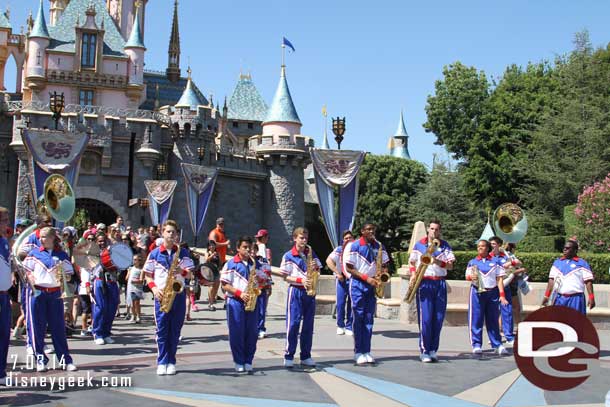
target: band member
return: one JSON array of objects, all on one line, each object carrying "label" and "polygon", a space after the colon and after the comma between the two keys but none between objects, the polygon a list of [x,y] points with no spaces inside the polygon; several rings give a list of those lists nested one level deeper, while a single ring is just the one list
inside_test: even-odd
[{"label": "band member", "polygon": [[[227,319],[229,334],[229,340],[235,368],[238,373],[253,371],[253,360],[256,349],[258,326],[258,308],[261,304],[257,301],[254,311],[245,311],[245,305],[250,299],[248,288],[251,268],[255,267],[258,275],[262,265],[251,256],[252,239],[248,237],[241,237],[237,243],[238,254],[226,263],[221,273],[222,288],[227,295]],[[255,283],[258,289],[258,277]]]},{"label": "band member", "polygon": [[272,288],[273,282],[271,272],[271,266],[268,262],[267,259],[259,255],[259,246],[255,243],[254,243],[251,250],[252,256],[262,267],[257,268],[257,276],[261,292],[257,299],[258,305],[257,304],[258,316],[258,338],[261,339],[265,338],[266,334],[266,328],[265,324],[266,320],[266,313],[268,305],[268,300],[272,292]]},{"label": "band member", "polygon": [[493,348],[501,355],[507,354],[506,350],[502,344],[499,329],[499,302],[503,305],[507,304],[504,291],[503,278],[505,270],[495,262],[491,253],[491,243],[486,240],[480,240],[477,245],[478,256],[469,261],[466,271],[466,279],[474,282],[471,286],[468,317],[470,333],[470,339],[474,354],[481,354],[483,321],[485,323],[489,339]]},{"label": "band member", "polygon": [[265,229],[260,229],[255,236],[256,241],[255,245],[257,245],[258,249],[258,255],[266,260],[267,264],[272,264],[271,249],[266,246],[268,242],[270,237],[268,231]]},{"label": "band member", "polygon": [[112,326],[119,303],[120,292],[118,282],[118,277],[115,271],[108,270],[100,263],[93,269],[92,274],[94,278],[94,287],[93,291],[94,299],[92,306],[93,334],[95,345],[111,344],[115,342],[111,337],[111,332]]},{"label": "band member", "polygon": [[24,266],[29,280],[40,293],[36,296],[31,296],[27,316],[29,320],[30,335],[37,361],[36,371],[43,372],[47,370],[46,366],[48,359],[44,352],[44,338],[48,326],[51,335],[53,344],[57,356],[68,371],[77,370],[70,355],[67,343],[63,308],[61,278],[67,278],[73,274],[73,268],[67,254],[60,249],[57,245],[55,230],[50,227],[44,227],[39,234],[43,246],[38,249],[31,250],[24,262]]},{"label": "band member", "polygon": [[382,271],[387,273],[387,266],[389,258],[385,249],[375,238],[376,226],[371,223],[365,223],[361,229],[361,237],[350,245],[349,253],[344,253],[346,269],[351,275],[350,282],[350,295],[352,303],[354,344],[355,360],[357,364],[376,363],[371,353],[371,342],[376,304],[375,289],[380,282],[375,278],[378,273],[377,266],[377,258],[381,250]]},{"label": "band member", "polygon": [[547,287],[542,304],[543,306],[547,305],[556,280],[559,280],[556,297],[553,305],[570,307],[586,315],[584,291],[586,286],[588,294],[588,305],[590,310],[596,306],[593,288],[593,281],[594,277],[588,263],[583,259],[577,256],[579,246],[575,240],[568,240],[563,248],[563,256],[555,260],[551,268]]},{"label": "band member", "polygon": [[[154,312],[156,324],[156,336],[158,351],[157,366],[157,375],[171,375],[176,374],[176,355],[181,329],[184,323],[186,308],[186,295],[184,290],[176,294],[170,312],[164,312],[160,309],[165,296],[165,289],[169,271],[174,272],[173,278],[184,285],[185,278],[195,268],[187,248],[178,249],[179,231],[177,223],[172,220],[167,220],[162,228],[163,243],[151,252],[143,267],[147,283],[155,298]],[[177,265],[178,270],[170,270],[175,256],[180,256]]]},{"label": "band member", "polygon": [[12,284],[12,275],[9,260],[9,246],[8,241],[4,235],[9,222],[9,216],[8,211],[5,207],[0,207],[0,384],[4,385],[6,381],[6,367],[10,338],[12,317],[11,310],[10,300],[8,291]]},{"label": "band member", "polygon": [[437,354],[439,346],[441,332],[445,316],[447,303],[447,290],[446,281],[447,271],[453,269],[455,257],[449,244],[441,238],[441,222],[435,218],[429,224],[426,237],[417,242],[414,246],[409,260],[411,276],[415,273],[420,265],[421,257],[428,251],[429,247],[436,238],[441,243],[432,254],[432,261],[426,269],[416,295],[416,299],[420,336],[419,345],[421,354],[420,359],[423,363],[437,362],[438,358]]},{"label": "band member", "polygon": [[350,230],[343,231],[343,244],[336,247],[334,251],[330,253],[326,260],[327,267],[334,272],[336,283],[336,301],[337,335],[342,335],[346,334],[350,336],[353,335],[352,326],[352,322],[353,318],[351,306],[351,298],[349,294],[349,278],[350,274],[343,269],[343,253],[345,249],[349,254],[349,249],[348,244],[354,241],[354,236]]},{"label": "band member", "polygon": [[[297,227],[293,232],[294,247],[283,255],[280,270],[284,277],[284,281],[289,283],[286,311],[286,343],[284,359],[284,366],[291,369],[294,364],[293,360],[296,349],[300,330],[300,356],[301,364],[307,367],[315,367],[315,362],[311,356],[312,341],[315,311],[315,296],[309,296],[306,291],[312,287],[312,281],[307,278],[308,268],[313,265],[307,264],[307,259],[310,250],[307,246],[308,240],[308,230],[303,227]],[[311,255],[315,266],[315,271],[319,271],[321,264],[317,256],[312,251]]]},{"label": "band member", "polygon": [[[216,250],[218,254],[221,268],[225,264],[227,251],[230,247],[230,240],[227,239],[224,227],[225,223],[224,218],[221,217],[216,220],[216,228],[211,231],[210,232],[208,237],[210,241],[214,241],[215,243]],[[220,285],[220,280],[216,280],[209,288],[209,299],[208,310],[212,311],[216,311],[215,303]]]}]

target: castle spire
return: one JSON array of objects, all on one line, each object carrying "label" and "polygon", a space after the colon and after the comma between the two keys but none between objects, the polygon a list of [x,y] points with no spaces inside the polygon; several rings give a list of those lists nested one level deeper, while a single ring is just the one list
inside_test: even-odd
[{"label": "castle spire", "polygon": [[193,88],[192,80],[191,75],[191,71],[190,66],[187,71],[188,75],[187,84],[185,89],[181,97],[177,103],[176,103],[175,107],[180,108],[188,108],[193,111],[197,111],[197,106],[204,104],[202,102]]},{"label": "castle spire", "polygon": [[43,5],[43,1],[40,0],[38,12],[32,29],[29,36],[31,38],[37,37],[40,38],[50,38],[45,18],[44,13]]},{"label": "castle spire", "polygon": [[390,155],[395,157],[407,159],[411,159],[408,149],[408,139],[409,137],[405,126],[403,114],[401,109],[400,116],[398,127],[396,132],[390,139],[388,146]]},{"label": "castle spire", "polygon": [[179,36],[178,13],[178,0],[174,0],[174,10],[173,17],[171,34],[168,51],[168,66],[166,70],[166,75],[171,82],[177,82],[180,78],[181,73],[180,68],[180,40]]},{"label": "castle spire", "polygon": [[300,126],[302,125],[292,99],[286,78],[285,69],[285,65],[282,65],[281,70],[281,76],[273,101],[263,125],[274,122],[287,123],[294,123]]},{"label": "castle spire", "polygon": [[141,48],[146,49],[142,37],[142,33],[140,23],[139,12],[141,4],[142,3],[136,2],[136,12],[135,17],[130,36],[124,48]]}]

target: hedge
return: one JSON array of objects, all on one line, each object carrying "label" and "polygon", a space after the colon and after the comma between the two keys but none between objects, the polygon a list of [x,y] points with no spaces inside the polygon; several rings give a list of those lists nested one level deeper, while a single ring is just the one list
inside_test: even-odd
[{"label": "hedge", "polygon": [[[531,282],[544,282],[548,280],[549,272],[554,260],[560,256],[556,253],[519,253],[518,251],[517,256],[523,263],[527,269]],[[592,254],[583,254],[583,258],[589,263],[593,271],[595,278],[594,282],[600,284],[610,284],[610,255],[606,254]],[[456,261],[453,270],[449,271],[448,279],[463,280],[468,261],[477,256],[476,251],[455,251]],[[408,263],[408,252],[394,252],[392,257],[397,268],[404,264]]]}]

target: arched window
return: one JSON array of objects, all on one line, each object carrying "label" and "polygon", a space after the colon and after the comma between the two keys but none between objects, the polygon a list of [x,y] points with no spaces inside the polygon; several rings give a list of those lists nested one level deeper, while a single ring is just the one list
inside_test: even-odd
[{"label": "arched window", "polygon": [[82,37],[81,58],[81,66],[84,68],[95,68],[96,50],[96,40],[97,35],[95,34],[83,33]]}]

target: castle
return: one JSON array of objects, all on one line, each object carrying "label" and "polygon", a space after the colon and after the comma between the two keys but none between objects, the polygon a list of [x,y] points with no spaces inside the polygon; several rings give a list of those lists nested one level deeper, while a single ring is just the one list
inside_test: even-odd
[{"label": "castle", "polygon": [[[63,115],[63,126],[69,129],[78,126],[86,128],[91,138],[82,159],[76,189],[77,207],[86,209],[93,220],[112,223],[116,215],[123,216],[127,224],[150,223],[144,209],[138,206],[138,198],[147,197],[143,180],[162,179],[179,180],[170,217],[185,226],[189,223],[184,205],[185,187],[179,165],[183,162],[218,168],[219,175],[203,230],[214,228],[214,219],[223,215],[228,233],[254,233],[263,226],[271,232],[271,249],[280,254],[291,244],[291,233],[294,227],[304,224],[304,169],[309,163],[309,150],[314,141],[300,134],[302,124],[293,103],[288,85],[285,66],[281,67],[279,83],[271,105],[267,106],[255,86],[250,75],[241,75],[231,97],[220,106],[219,102],[205,97],[192,80],[190,66],[185,77],[181,71],[178,6],[175,0],[168,52],[168,63],[164,73],[144,70],[146,51],[144,26],[147,0],[51,0],[48,23],[41,0],[35,17],[28,20],[27,33],[14,34],[7,14],[0,14],[0,90],[4,89],[4,67],[9,56],[14,56],[18,69],[17,94],[5,94],[0,121],[0,178],[6,174],[6,182],[0,183],[0,205],[8,207],[18,218],[35,214],[29,179],[32,171],[22,137],[24,128],[51,128],[53,124],[49,107],[50,92],[64,93],[66,106]],[[192,230],[184,226],[185,241],[192,241]]]}]

